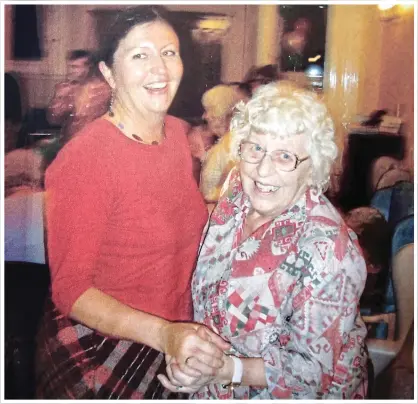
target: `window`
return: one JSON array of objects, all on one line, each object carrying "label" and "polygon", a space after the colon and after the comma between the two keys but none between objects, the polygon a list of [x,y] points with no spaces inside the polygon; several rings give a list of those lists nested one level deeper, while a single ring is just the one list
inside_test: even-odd
[{"label": "window", "polygon": [[14,34],[13,57],[16,60],[39,60],[43,57],[42,40],[42,24],[43,6],[33,5],[13,5],[13,18],[14,22],[13,27]]}]

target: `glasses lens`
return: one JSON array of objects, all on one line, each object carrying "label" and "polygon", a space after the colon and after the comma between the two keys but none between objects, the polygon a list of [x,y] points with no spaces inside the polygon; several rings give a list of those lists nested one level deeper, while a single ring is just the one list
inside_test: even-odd
[{"label": "glasses lens", "polygon": [[260,161],[264,156],[265,152],[263,148],[257,144],[248,142],[243,142],[241,145],[241,157],[246,161],[250,163],[256,163]]},{"label": "glasses lens", "polygon": [[297,161],[297,157],[293,153],[283,150],[275,150],[271,155],[271,157],[276,167],[277,168],[283,171],[292,171],[296,167]]}]

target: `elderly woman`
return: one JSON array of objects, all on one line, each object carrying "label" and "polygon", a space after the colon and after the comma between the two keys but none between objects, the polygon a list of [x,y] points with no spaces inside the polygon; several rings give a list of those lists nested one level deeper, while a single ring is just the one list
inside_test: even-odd
[{"label": "elderly woman", "polygon": [[52,301],[48,305],[40,331],[37,364],[37,397],[46,399],[138,399],[179,398],[160,384],[155,375],[165,368],[164,353],[172,355],[182,367],[192,355],[195,369],[188,374],[211,374],[223,365],[222,354],[230,346],[205,326],[192,323],[191,279],[201,235],[207,216],[207,210],[192,175],[191,160],[184,121],[166,115],[183,75],[179,39],[170,22],[170,16],[159,6],[141,6],[118,14],[106,43],[99,69],[111,88],[113,99],[111,111],[85,126],[82,131],[64,146],[46,173],[46,212],[49,262],[52,280]]},{"label": "elderly woman", "polygon": [[[337,152],[332,121],[324,105],[310,92],[285,82],[260,87],[248,103],[241,106],[231,122],[235,147],[240,168],[232,170],[220,199],[212,215],[204,238],[192,284],[195,320],[205,324],[231,343],[232,348],[224,357],[224,366],[211,377],[194,378],[183,373],[174,359],[169,357],[168,377],[159,376],[167,388],[173,389],[179,385],[196,399],[222,398],[229,399],[336,399],[365,398],[367,386],[366,328],[359,314],[358,305],[365,284],[366,267],[356,236],[346,225],[338,212],[323,194],[329,178],[330,169]],[[196,358],[188,359],[188,366],[195,365]]]}]

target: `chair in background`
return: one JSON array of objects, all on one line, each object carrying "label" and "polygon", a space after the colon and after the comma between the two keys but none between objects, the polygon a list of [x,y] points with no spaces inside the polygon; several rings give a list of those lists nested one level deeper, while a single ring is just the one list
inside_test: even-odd
[{"label": "chair in background", "polygon": [[414,215],[414,185],[412,182],[404,181],[400,181],[395,184],[392,188],[392,193],[390,207],[389,218],[389,222],[393,228],[398,222],[411,215]]},{"label": "chair in background", "polygon": [[373,161],[370,172],[370,183],[372,188],[372,192],[376,191],[379,182],[384,174],[391,169],[399,167],[401,162],[394,158],[386,155],[378,158]]},{"label": "chair in background", "polygon": [[384,173],[379,180],[376,185],[376,190],[393,186],[400,182],[404,181],[408,182],[411,181],[411,176],[408,170],[397,167],[394,168],[392,168]]},{"label": "chair in background", "polygon": [[388,223],[393,227],[401,220],[406,217],[414,214],[414,185],[412,182],[403,180],[395,183],[394,185],[376,190],[371,199],[370,206],[379,210],[385,218]]},{"label": "chair in background", "polygon": [[389,221],[389,217],[390,211],[393,188],[389,186],[388,188],[384,188],[376,190],[373,195],[370,204],[370,206],[375,208],[379,210],[382,214],[387,222]]},{"label": "chair in background", "polygon": [[43,311],[44,301],[49,292],[50,278],[48,265],[25,262],[11,262],[5,261],[4,290],[5,294],[4,303],[5,320],[4,322],[5,336],[4,365],[5,399],[35,399],[35,360],[36,338],[38,327]]},{"label": "chair in background", "polygon": [[[396,332],[393,338],[389,338],[385,340],[373,338],[368,338],[367,343],[369,354],[373,364],[375,377],[377,377],[391,362],[399,353],[405,341],[408,332],[413,321],[414,311],[414,216],[412,215],[403,219],[397,224],[393,233],[392,240],[391,276],[393,283],[394,294],[396,305]],[[366,323],[377,322],[384,320],[381,315],[363,317]]]}]

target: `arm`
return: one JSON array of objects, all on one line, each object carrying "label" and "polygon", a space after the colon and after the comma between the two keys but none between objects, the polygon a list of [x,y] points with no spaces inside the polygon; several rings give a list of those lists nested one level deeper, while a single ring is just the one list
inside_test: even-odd
[{"label": "arm", "polygon": [[[46,214],[48,230],[48,244],[52,282],[52,293],[54,302],[63,314],[71,317],[104,334],[147,344],[156,349],[176,356],[180,363],[184,362],[188,356],[196,355],[210,366],[221,366],[222,349],[227,349],[229,345],[214,333],[210,333],[210,341],[202,341],[195,333],[201,326],[196,324],[172,323],[132,308],[125,305],[94,287],[94,271],[107,221],[112,209],[112,190],[116,189],[113,185],[107,164],[111,164],[102,154],[100,158],[92,158],[90,148],[76,142],[66,146],[48,170],[46,179],[47,191]],[[217,348],[216,343],[222,348]]]},{"label": "arm", "polygon": [[[218,336],[210,331],[205,327],[197,324],[187,323],[173,323],[141,311],[135,310],[93,287],[89,287],[75,302],[70,313],[70,317],[103,334],[118,338],[130,340],[147,345],[159,351],[175,357],[180,363],[184,363],[188,357],[193,356],[208,366],[216,368],[222,366],[222,349],[228,349],[229,345]],[[207,340],[200,338],[196,332],[200,331],[209,336]],[[203,366],[202,371],[208,371],[207,367]]]}]

